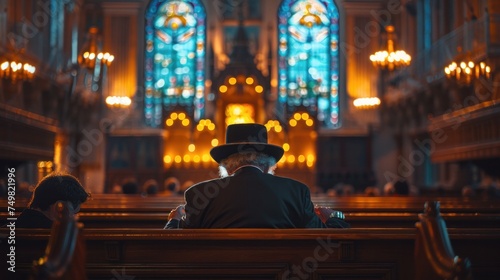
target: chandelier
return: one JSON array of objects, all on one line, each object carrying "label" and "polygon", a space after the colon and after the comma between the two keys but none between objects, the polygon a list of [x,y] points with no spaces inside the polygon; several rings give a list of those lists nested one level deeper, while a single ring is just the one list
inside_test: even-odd
[{"label": "chandelier", "polygon": [[378,51],[370,56],[370,59],[375,67],[377,67],[391,71],[401,67],[404,67],[409,65],[411,61],[411,56],[407,54],[404,50],[395,50],[394,35],[394,26],[388,25],[385,29],[387,33],[387,49]]},{"label": "chandelier", "polygon": [[5,60],[0,64],[0,77],[3,78],[9,79],[13,81],[20,80],[29,80],[33,79],[36,68],[32,65],[28,63],[24,63],[12,60],[13,61]]},{"label": "chandelier", "polygon": [[118,108],[116,109],[124,108],[128,108],[131,104],[132,101],[131,100],[128,96],[108,96],[105,101],[107,106],[110,108]]},{"label": "chandelier", "polygon": [[358,109],[374,109],[378,107],[381,103],[380,99],[377,97],[365,97],[361,98],[358,98],[353,101],[353,105]]},{"label": "chandelier", "polygon": [[88,40],[82,51],[80,56],[78,57],[78,61],[81,66],[87,68],[94,77],[93,81],[99,81],[106,67],[110,66],[114,59],[114,56],[108,52],[102,52],[102,43],[99,36],[99,30],[96,26],[89,28],[88,36]]},{"label": "chandelier", "polygon": [[484,62],[476,63],[472,61],[467,61],[469,62],[462,61],[458,63],[454,61],[444,68],[445,73],[447,78],[453,78],[459,82],[463,82],[467,84],[471,83],[473,79],[477,79],[482,78],[489,79],[491,75],[491,67]]}]

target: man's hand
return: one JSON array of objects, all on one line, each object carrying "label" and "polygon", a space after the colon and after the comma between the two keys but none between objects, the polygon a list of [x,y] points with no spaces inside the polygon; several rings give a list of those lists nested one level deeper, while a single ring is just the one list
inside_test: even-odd
[{"label": "man's hand", "polygon": [[175,208],[176,209],[171,210],[171,211],[168,216],[168,220],[174,219],[179,220],[181,220],[186,214],[184,205],[180,205]]},{"label": "man's hand", "polygon": [[316,205],[315,204],[314,210],[323,223],[326,223],[329,218],[332,217],[332,213],[333,213],[333,217],[344,220],[344,215],[341,211],[337,211],[327,207],[323,207]]}]

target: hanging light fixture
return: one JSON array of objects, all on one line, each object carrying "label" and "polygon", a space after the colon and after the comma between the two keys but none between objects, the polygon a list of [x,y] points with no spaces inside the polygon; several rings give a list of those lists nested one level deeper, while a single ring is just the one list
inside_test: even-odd
[{"label": "hanging light fixture", "polygon": [[97,82],[101,79],[104,71],[106,67],[110,66],[114,59],[114,56],[108,52],[102,52],[102,43],[99,37],[99,30],[96,26],[89,28],[88,36],[88,40],[82,51],[80,56],[78,57],[78,61],[81,66],[87,68],[93,76],[93,80]]},{"label": "hanging light fixture", "polygon": [[12,60],[6,60],[1,61],[0,68],[0,77],[2,78],[9,79],[13,81],[22,80],[29,80],[33,79],[36,68],[32,65],[28,63],[25,63]]},{"label": "hanging light fixture", "polygon": [[110,108],[118,108],[116,109],[124,108],[128,108],[131,104],[132,101],[131,100],[128,96],[108,96],[105,101],[107,106]]},{"label": "hanging light fixture", "polygon": [[484,62],[476,63],[472,61],[464,62],[466,61],[457,62],[453,61],[447,66],[443,69],[447,78],[454,79],[459,82],[463,82],[469,84],[475,79],[483,78],[490,79],[491,75],[491,67]]},{"label": "hanging light fixture", "polygon": [[375,67],[386,69],[392,71],[396,69],[401,67],[405,67],[409,65],[411,61],[411,56],[407,54],[404,50],[395,50],[394,33],[394,26],[388,25],[385,29],[387,33],[387,49],[378,51],[370,56],[370,59]]},{"label": "hanging light fixture", "polygon": [[378,107],[381,103],[380,99],[377,97],[365,97],[361,98],[358,98],[353,101],[353,105],[358,109],[374,109]]}]

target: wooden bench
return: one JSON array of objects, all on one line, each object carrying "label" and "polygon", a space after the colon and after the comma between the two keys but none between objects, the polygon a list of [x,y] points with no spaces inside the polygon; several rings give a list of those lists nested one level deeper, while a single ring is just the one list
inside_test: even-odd
[{"label": "wooden bench", "polygon": [[419,215],[419,220],[416,224],[417,233],[415,245],[415,280],[443,280],[447,279],[462,280],[473,280],[471,264],[468,258],[462,256],[456,255],[450,241],[446,225],[439,212],[439,202],[430,201],[425,204],[425,212]]},{"label": "wooden bench", "polygon": [[[316,204],[333,208],[348,213],[369,212],[378,213],[382,212],[391,213],[395,213],[404,212],[417,214],[421,212],[425,202],[429,200],[440,201],[442,213],[500,213],[500,199],[491,198],[487,199],[479,197],[475,198],[457,197],[428,197],[414,196],[386,197],[382,196],[378,197],[352,196],[342,197],[313,196],[312,201]],[[82,212],[149,212],[165,213],[185,202],[182,196],[157,196],[143,197],[139,195],[126,195],[96,194],[88,201],[82,205]],[[22,211],[27,204],[29,200],[16,200],[16,211]],[[6,199],[0,199],[1,203],[6,205]]]},{"label": "wooden bench", "polygon": [[[282,279],[379,279],[414,279],[414,248],[416,232],[415,228],[395,228],[389,229],[371,228],[369,229],[237,229],[159,230],[143,229],[84,229],[87,257],[87,275],[89,279],[109,279],[124,274],[137,279]],[[480,229],[449,229],[449,237],[457,254],[468,257],[474,265],[475,279],[497,279],[500,274],[500,229]],[[30,230],[16,229],[16,259],[18,276],[28,272],[31,266],[31,262],[42,254],[49,236],[49,230]]]},{"label": "wooden bench", "polygon": [[44,255],[33,262],[30,278],[32,280],[49,280],[53,279],[64,280],[86,280],[85,263],[86,265],[85,244],[81,232],[82,226],[74,217],[67,203],[60,202],[57,204],[58,215],[52,226],[48,243]]},{"label": "wooden bench", "polygon": [[[80,213],[80,221],[88,228],[152,228],[163,228],[167,221],[168,212],[164,213],[127,213],[105,212],[95,212],[85,213]],[[360,212],[356,213],[346,213],[346,220],[355,228],[368,228],[372,227],[389,228],[413,228],[418,219],[418,214],[412,213],[375,213],[369,212],[367,213]],[[441,215],[449,226],[455,228],[491,228],[495,227],[500,228],[500,214],[484,213],[445,213]]]},{"label": "wooden bench", "polygon": [[[354,196],[342,197],[312,196],[313,203],[323,206],[330,207],[347,213],[368,212],[372,212],[376,213],[383,212],[394,213],[404,212],[417,214],[422,212],[423,204],[429,200],[440,201],[442,213],[500,213],[500,199],[471,198],[457,197],[428,197],[412,196],[390,197],[376,197]],[[128,212],[167,212],[179,205],[184,203],[183,196],[170,197],[166,196],[144,197],[139,196],[111,195],[94,195],[93,199],[82,205],[82,212],[99,212],[105,209],[109,212],[116,211],[121,212],[125,210]]]},{"label": "wooden bench", "polygon": [[[183,197],[150,197],[115,195],[97,195],[92,199],[84,204],[80,213],[80,221],[85,224],[86,228],[120,227],[149,228],[163,228],[170,210],[183,202]],[[339,197],[335,198],[320,196],[315,196],[313,201],[323,206],[328,205],[333,208],[344,212],[347,220],[352,227],[359,228],[371,227],[392,228],[404,227],[413,228],[418,219],[418,215],[422,209],[427,197]],[[442,216],[450,228],[480,228],[500,227],[500,200],[470,199],[458,197],[435,198],[440,201]],[[0,221],[5,223],[8,213],[3,211],[0,215]]]}]

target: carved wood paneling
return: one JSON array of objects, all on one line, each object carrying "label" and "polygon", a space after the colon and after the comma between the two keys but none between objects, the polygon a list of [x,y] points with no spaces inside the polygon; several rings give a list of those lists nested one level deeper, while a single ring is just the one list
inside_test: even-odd
[{"label": "carved wood paneling", "polygon": [[56,121],[42,116],[19,109],[10,107],[4,105],[0,107],[0,129],[2,136],[0,139],[0,153],[4,159],[25,160],[52,160],[54,156],[54,143],[57,130]]},{"label": "carved wood paneling", "polygon": [[467,107],[432,119],[429,126],[430,135],[440,135],[438,138],[432,139],[435,146],[435,150],[432,154],[432,160],[436,162],[471,160],[500,157],[500,123],[497,121],[500,116],[500,103],[497,101],[488,101],[472,106]]}]

